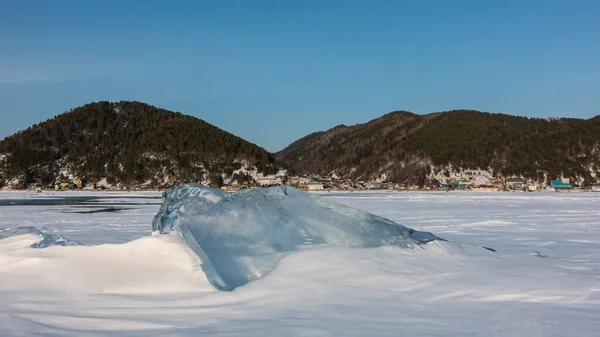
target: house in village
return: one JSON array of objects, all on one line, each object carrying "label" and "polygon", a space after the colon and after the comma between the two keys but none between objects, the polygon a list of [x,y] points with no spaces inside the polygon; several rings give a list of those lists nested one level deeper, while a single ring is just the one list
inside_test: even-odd
[{"label": "house in village", "polygon": [[307,185],[312,181],[311,178],[304,177],[300,177],[296,180],[298,180],[298,184],[301,185]]},{"label": "house in village", "polygon": [[555,180],[551,180],[551,185],[554,189],[559,190],[568,190],[572,189],[572,185],[570,184],[570,180],[567,178],[563,178],[565,179]]},{"label": "house in village", "polygon": [[459,180],[456,184],[456,188],[461,189],[465,189],[469,188],[472,183],[469,181],[463,180]]},{"label": "house in village", "polygon": [[505,186],[504,187],[504,182],[502,179],[490,178],[490,183],[493,187],[494,189],[499,190],[503,190]]},{"label": "house in village", "polygon": [[274,175],[268,175],[264,176],[260,175],[254,180],[261,186],[269,186],[278,185],[282,184],[283,180],[284,179],[280,176]]},{"label": "house in village", "polygon": [[59,180],[59,181],[55,183],[54,188],[56,190],[78,189],[82,189],[84,186],[83,180],[79,178],[74,178],[72,179],[70,178],[68,179]]},{"label": "house in village", "polygon": [[527,188],[527,182],[525,179],[519,178],[513,178],[509,179],[506,179],[504,184],[505,188],[512,190],[523,190]]},{"label": "house in village", "polygon": [[312,182],[305,186],[308,191],[320,191],[324,189],[324,187],[322,183],[321,183]]}]

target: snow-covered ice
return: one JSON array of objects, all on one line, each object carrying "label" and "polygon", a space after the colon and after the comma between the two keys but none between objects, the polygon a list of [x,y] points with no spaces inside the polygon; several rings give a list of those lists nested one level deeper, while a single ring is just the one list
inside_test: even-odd
[{"label": "snow-covered ice", "polygon": [[[600,193],[488,193],[476,192],[412,193],[322,193],[325,198],[370,212],[415,229],[428,232],[453,241],[492,247],[498,250],[498,254],[472,254],[435,241],[428,243],[426,249],[405,249],[397,247],[357,248],[334,247],[305,250],[286,256],[264,277],[228,292],[217,290],[207,281],[200,258],[176,235],[149,235],[152,219],[160,208],[160,193],[95,193],[102,199],[82,200],[76,205],[58,202],[36,202],[43,198],[59,199],[67,194],[0,193],[0,231],[17,226],[32,226],[46,233],[59,234],[84,246],[30,248],[39,236],[19,235],[0,240],[0,336],[64,335],[71,336],[186,336],[209,335],[240,336],[396,336],[400,335],[433,336],[598,336],[600,303]],[[25,206],[13,199],[33,201]]]}]

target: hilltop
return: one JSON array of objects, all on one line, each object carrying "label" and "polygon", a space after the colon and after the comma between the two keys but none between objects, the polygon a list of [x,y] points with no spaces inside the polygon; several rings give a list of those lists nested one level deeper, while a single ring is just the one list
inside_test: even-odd
[{"label": "hilltop", "polygon": [[249,182],[257,173],[271,174],[277,171],[273,156],[262,148],[229,133],[198,118],[158,108],[144,103],[132,101],[110,102],[106,101],[87,104],[30,127],[0,141],[0,185],[10,185],[15,188],[22,188],[32,184],[53,187],[55,183],[76,178],[89,185],[93,184],[156,187],[167,187],[178,183],[194,181],[218,185],[228,179],[241,183]]},{"label": "hilltop", "polygon": [[396,111],[365,123],[351,126],[342,125],[323,132],[314,133],[297,141],[275,154],[276,158],[298,174],[328,175],[333,172],[353,180],[376,181],[389,181],[421,185],[430,180],[442,181],[462,177],[485,175],[491,178],[521,177],[541,182],[560,177],[570,178],[584,185],[594,184],[600,176],[600,116],[585,120],[570,118],[547,119],[522,117],[469,110],[454,110],[423,115],[419,115],[405,111]]}]

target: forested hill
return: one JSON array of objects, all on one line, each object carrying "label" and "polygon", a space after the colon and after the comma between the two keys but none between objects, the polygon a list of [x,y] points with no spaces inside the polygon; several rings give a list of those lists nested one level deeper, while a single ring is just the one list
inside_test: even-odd
[{"label": "forested hill", "polygon": [[[4,139],[0,143],[0,183],[19,180],[22,186],[34,182],[44,185],[52,184],[59,179],[61,172],[68,172],[91,183],[105,179],[110,183],[134,184],[147,182],[155,185],[212,179],[218,180],[225,176],[233,176],[233,171],[244,167],[250,170],[254,167],[259,171],[270,173],[275,170],[272,157],[265,149],[246,141],[197,118],[169,111],[138,102],[123,101],[114,103],[108,102],[91,103],[64,113]],[[243,173],[235,177],[241,180],[247,179]]]},{"label": "forested hill", "polygon": [[496,177],[522,177],[540,181],[562,177],[576,178],[585,183],[596,183],[595,175],[600,176],[600,115],[587,120],[569,118],[551,119],[529,118],[467,110],[456,110],[425,115],[417,115],[406,111],[393,112],[366,123],[352,126],[339,126],[325,132],[314,133],[292,144],[276,154],[276,158],[287,164],[298,173],[317,174],[327,174],[333,171],[355,179],[370,180],[374,179],[418,183],[434,176],[438,177],[450,171],[486,170]]}]

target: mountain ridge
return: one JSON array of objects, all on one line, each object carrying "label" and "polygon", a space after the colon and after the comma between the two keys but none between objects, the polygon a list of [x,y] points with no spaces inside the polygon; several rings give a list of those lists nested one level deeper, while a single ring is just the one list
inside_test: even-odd
[{"label": "mountain ridge", "polygon": [[595,184],[600,173],[600,115],[588,119],[566,118],[532,118],[471,110],[452,110],[419,115],[406,111],[395,111],[361,124],[314,133],[300,143],[295,142],[275,154],[276,159],[288,166],[297,173],[325,175],[334,172],[354,180],[391,181],[421,185],[428,180],[454,176],[446,171],[464,172],[470,170],[485,170],[489,176],[498,178],[518,176],[541,182],[560,177],[569,177],[585,184]]},{"label": "mountain ridge", "polygon": [[325,176],[333,172],[350,180],[383,181],[421,185],[434,180],[447,182],[478,172],[490,178],[521,177],[540,182],[566,177],[585,185],[597,184],[600,176],[600,115],[588,119],[568,118],[532,118],[471,110],[453,110],[422,115],[403,110],[393,111],[364,123],[349,125],[340,124],[325,131],[313,132],[293,142],[277,153],[272,154],[262,148],[200,119],[135,101],[106,102],[102,101],[82,105],[0,140],[0,184],[23,188],[31,184],[48,186],[75,176],[89,183],[162,188],[185,182],[199,182],[219,186],[225,181],[248,184],[260,174],[271,175],[283,168],[289,168],[291,173]]}]

